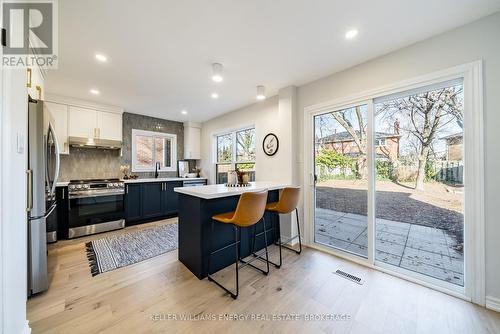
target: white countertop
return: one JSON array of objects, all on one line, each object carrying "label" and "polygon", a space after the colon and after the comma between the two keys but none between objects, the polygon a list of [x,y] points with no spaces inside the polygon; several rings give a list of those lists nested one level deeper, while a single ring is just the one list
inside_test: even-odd
[{"label": "white countertop", "polygon": [[140,183],[155,182],[159,182],[180,181],[200,180],[204,180],[207,178],[190,178],[172,177],[168,177],[166,178],[145,178],[131,179],[123,180],[125,184],[126,183]]},{"label": "white countertop", "polygon": [[[125,184],[126,183],[139,183],[156,182],[160,182],[179,181],[200,180],[206,180],[206,178],[186,178],[174,177],[170,177],[168,178],[143,178],[135,179],[123,180]],[[68,186],[70,182],[68,181],[61,181],[56,183],[57,188],[58,187],[63,187]]]},{"label": "white countertop", "polygon": [[267,189],[268,190],[273,190],[282,189],[290,185],[288,184],[273,182],[260,181],[258,182],[251,182],[250,181],[251,185],[247,187],[227,187],[223,184],[210,185],[193,187],[178,187],[174,188],[174,191],[180,193],[197,197],[205,199],[211,199],[232,196],[239,195],[245,192],[259,191]]}]

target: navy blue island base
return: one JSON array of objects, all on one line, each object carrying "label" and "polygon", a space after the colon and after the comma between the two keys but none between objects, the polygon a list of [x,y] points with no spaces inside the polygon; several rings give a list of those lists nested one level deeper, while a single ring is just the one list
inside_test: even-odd
[{"label": "navy blue island base", "polygon": [[[234,230],[232,225],[228,224],[215,223],[213,241],[211,233],[212,216],[218,214],[235,210],[240,196],[240,194],[208,199],[179,192],[178,205],[178,258],[194,275],[201,279],[207,277],[208,257],[210,252],[211,242],[213,242],[213,250],[220,249],[235,242]],[[211,271],[215,272],[235,263],[235,256],[234,247],[230,247],[213,255],[211,261]],[[266,221],[268,245],[274,243],[278,238],[277,227],[279,223],[279,215],[266,213],[264,217]],[[241,238],[240,253],[242,258],[250,255],[250,247],[254,231],[253,227],[241,228]],[[279,200],[279,189],[268,191],[268,202],[274,202]],[[264,248],[264,235],[257,236],[255,251]],[[263,225],[261,221],[256,227],[257,234],[263,231]]]}]

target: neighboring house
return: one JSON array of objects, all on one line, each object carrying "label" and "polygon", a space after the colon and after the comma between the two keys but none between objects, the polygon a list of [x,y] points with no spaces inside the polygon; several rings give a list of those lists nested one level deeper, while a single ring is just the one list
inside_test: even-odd
[{"label": "neighboring house", "polygon": [[[346,155],[355,157],[359,155],[359,148],[351,135],[346,131],[340,132],[317,139],[316,146],[321,147]],[[397,133],[376,132],[375,137],[376,152],[377,158],[386,158],[390,160],[396,160],[400,157],[399,147],[399,143],[401,135]],[[359,135],[359,131],[355,132]]]},{"label": "neighboring house", "polygon": [[439,138],[446,141],[446,160],[453,161],[459,161],[463,160],[463,133],[461,132],[457,133],[443,137]]}]

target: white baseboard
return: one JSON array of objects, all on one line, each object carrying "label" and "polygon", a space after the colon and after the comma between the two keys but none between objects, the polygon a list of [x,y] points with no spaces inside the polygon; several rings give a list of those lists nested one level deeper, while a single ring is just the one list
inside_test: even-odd
[{"label": "white baseboard", "polygon": [[31,332],[32,332],[30,327],[29,326],[29,322],[27,319],[25,325],[23,332],[23,334],[31,334]]},{"label": "white baseboard", "polygon": [[496,312],[500,312],[500,299],[490,296],[486,296],[486,308],[496,311]]}]

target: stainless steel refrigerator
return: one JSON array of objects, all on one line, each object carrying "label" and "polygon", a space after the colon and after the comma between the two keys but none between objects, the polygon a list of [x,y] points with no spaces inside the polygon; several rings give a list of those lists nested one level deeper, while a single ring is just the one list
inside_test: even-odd
[{"label": "stainless steel refrigerator", "polygon": [[47,255],[47,231],[46,227],[47,221],[53,219],[57,212],[56,207],[55,192],[59,171],[60,160],[59,153],[59,147],[50,116],[48,112],[44,112],[43,101],[29,98],[28,119],[28,159],[27,182],[28,205],[27,209],[28,237],[28,296],[48,290]]}]

